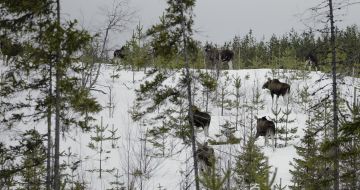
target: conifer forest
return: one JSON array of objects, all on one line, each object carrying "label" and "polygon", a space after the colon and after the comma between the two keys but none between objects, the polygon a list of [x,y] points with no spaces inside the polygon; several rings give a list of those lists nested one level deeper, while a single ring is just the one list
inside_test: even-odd
[{"label": "conifer forest", "polygon": [[[0,0],[0,190],[356,190],[360,189],[360,30],[358,24],[343,26],[342,10],[359,7],[360,2],[349,0],[317,0],[304,11],[309,12],[312,25],[303,30],[291,29],[286,33],[260,38],[253,33],[263,33],[250,29],[244,34],[229,36],[228,41],[219,43],[210,39],[206,41],[197,39],[200,30],[195,26],[199,0],[162,0],[165,6],[155,23],[147,27],[137,18],[135,9],[127,6],[132,0],[113,0],[113,5],[102,13],[104,20],[96,30],[87,28],[84,23],[63,14],[63,0]],[[132,27],[130,37],[125,37],[124,32]],[[124,39],[124,43],[117,42],[118,37]]]}]

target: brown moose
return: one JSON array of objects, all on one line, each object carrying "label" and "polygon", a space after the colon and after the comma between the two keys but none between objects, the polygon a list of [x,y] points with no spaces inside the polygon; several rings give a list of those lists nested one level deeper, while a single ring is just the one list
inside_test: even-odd
[{"label": "brown moose", "polygon": [[273,100],[274,94],[277,95],[276,104],[280,95],[285,99],[284,96],[290,93],[290,86],[289,84],[280,82],[278,79],[273,79],[272,81],[269,77],[268,80],[263,86],[262,89],[269,89],[271,94],[272,99],[272,103],[273,105]]},{"label": "brown moose", "polygon": [[194,125],[197,127],[201,127],[204,131],[205,136],[208,137],[209,135],[209,127],[211,119],[211,117],[208,113],[204,112],[201,112],[196,106],[192,106],[193,115],[194,121]]},{"label": "brown moose", "polygon": [[196,151],[198,160],[199,162],[199,166],[200,170],[204,172],[204,168],[205,170],[206,168],[205,172],[206,171],[213,167],[215,163],[215,157],[214,150],[212,147],[208,146],[208,143],[206,142],[203,144],[202,144],[198,142],[197,141],[197,145],[198,147]]},{"label": "brown moose", "polygon": [[270,136],[272,140],[272,146],[274,149],[275,131],[276,133],[275,126],[275,125],[273,121],[270,121],[265,118],[267,117],[264,117],[260,118],[256,118],[257,120],[256,132],[255,139],[256,139],[260,136],[264,136],[265,138],[265,147],[268,143],[268,137]]}]

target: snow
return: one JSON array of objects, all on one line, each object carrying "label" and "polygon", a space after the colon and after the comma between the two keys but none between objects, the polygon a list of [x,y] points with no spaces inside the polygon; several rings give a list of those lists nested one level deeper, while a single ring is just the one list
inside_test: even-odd
[{"label": "snow", "polygon": [[[97,88],[108,94],[93,92],[94,95],[105,108],[95,117],[99,120],[95,123],[100,124],[100,117],[104,118],[103,124],[118,129],[117,134],[120,138],[116,143],[116,148],[112,150],[110,142],[104,142],[104,150],[110,150],[109,157],[103,164],[104,169],[117,168],[122,176],[119,180],[127,185],[127,174],[128,164],[131,171],[140,166],[138,160],[140,156],[140,139],[144,132],[145,127],[133,121],[129,113],[135,99],[135,90],[144,79],[144,71],[135,72],[123,70],[115,72],[120,76],[114,80],[110,77],[114,69],[106,66],[102,71]],[[273,117],[271,112],[272,100],[268,91],[260,88],[269,77],[278,76],[281,81],[287,81],[291,83],[290,105],[294,112],[289,116],[297,120],[289,126],[298,126],[298,134],[301,138],[305,124],[306,116],[301,106],[292,100],[297,98],[298,92],[305,86],[309,86],[309,91],[314,92],[322,86],[332,82],[328,77],[320,82],[315,82],[326,75],[319,72],[290,71],[263,69],[253,69],[249,70],[235,70],[227,71],[231,81],[227,89],[234,92],[233,81],[236,76],[241,78],[241,91],[243,98],[251,99],[254,87],[258,87],[265,104],[264,109],[259,110],[258,117],[266,116]],[[104,172],[101,180],[96,172],[92,173],[87,171],[99,167],[99,154],[87,147],[90,137],[96,135],[92,133],[83,133],[78,129],[72,129],[61,141],[61,150],[66,152],[70,149],[74,157],[63,157],[62,161],[74,162],[78,160],[82,160],[79,167],[75,172],[75,179],[85,180],[89,189],[100,190],[108,188],[111,181],[115,181],[114,176]],[[181,170],[187,170],[185,161],[190,160],[187,165],[191,166],[191,146],[184,149],[179,153],[166,158],[157,157],[151,160],[154,170],[151,174],[149,179],[144,181],[144,189],[156,189],[160,185],[169,190],[180,189],[181,177]],[[277,174],[275,183],[279,183],[281,179],[283,185],[290,185],[291,176],[289,172],[290,164],[297,155],[293,145],[298,145],[300,138],[290,141],[290,146],[273,149],[269,147],[264,147],[264,141],[262,137],[256,141],[262,150],[269,159],[269,163],[272,167],[272,171],[277,167]],[[221,117],[221,110],[214,105],[210,105],[209,111],[212,117],[210,127],[210,138],[215,138],[215,134],[220,134],[220,125],[224,123],[226,119],[234,120],[234,110],[225,112]],[[222,161],[218,161],[219,165],[223,165],[229,157],[228,155],[235,155],[242,147],[238,144],[233,145],[213,145],[216,157],[222,157]],[[342,95],[351,99],[353,79],[348,77],[344,80],[346,84],[341,84],[340,91]],[[1,131],[0,137],[6,144],[10,142],[9,134],[16,136],[18,131],[12,130],[8,131]],[[114,102],[114,117],[109,117],[109,109],[105,107],[109,104],[109,89],[111,89]],[[331,84],[314,95],[312,99],[319,99],[330,92]],[[171,139],[167,142],[177,150],[182,147],[180,140]],[[46,126],[44,122],[30,124],[34,127],[45,133]],[[167,85],[175,84],[174,79],[178,79],[181,73],[175,73],[174,78],[167,80]],[[283,98],[278,98],[279,108],[285,108],[285,102]],[[203,132],[199,130],[197,138],[205,140]],[[236,132],[237,137],[242,137],[242,128]],[[307,76],[292,79],[304,72]],[[17,129],[21,130],[23,126],[19,125]],[[139,184],[139,178],[134,183]],[[357,85],[360,80],[356,79]],[[135,77],[133,83],[133,73]]]}]

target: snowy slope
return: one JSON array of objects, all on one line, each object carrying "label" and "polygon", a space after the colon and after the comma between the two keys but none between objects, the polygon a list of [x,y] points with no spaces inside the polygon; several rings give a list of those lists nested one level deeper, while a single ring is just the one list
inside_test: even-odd
[{"label": "snowy slope", "polygon": [[[118,129],[117,134],[121,138],[115,142],[115,148],[111,148],[111,142],[104,142],[104,149],[112,152],[107,153],[108,159],[102,165],[103,169],[118,168],[121,175],[120,182],[127,184],[127,178],[134,178],[126,172],[134,173],[139,166],[138,160],[141,155],[140,148],[145,145],[140,143],[140,139],[144,133],[145,127],[132,121],[129,112],[135,100],[135,94],[134,89],[138,88],[140,83],[144,81],[144,72],[116,71],[109,67],[105,67],[102,71],[97,88],[107,93],[94,92],[94,95],[104,107],[103,111],[96,117],[99,121],[95,122],[100,125],[100,119],[103,118],[103,125],[110,128]],[[297,135],[302,136],[305,125],[306,116],[301,106],[293,100],[298,98],[297,93],[305,86],[309,86],[309,91],[313,92],[332,81],[326,78],[320,82],[315,82],[319,79],[323,78],[324,74],[317,72],[308,73],[308,76],[301,77],[300,71],[274,71],[267,69],[255,69],[253,70],[240,70],[228,71],[228,75],[231,81],[226,90],[234,91],[233,80],[237,77],[241,77],[241,92],[244,100],[250,100],[254,89],[258,88],[261,93],[261,98],[265,101],[263,110],[259,110],[258,117],[265,116],[272,117],[271,109],[272,103],[270,93],[266,90],[260,89],[268,77],[278,76],[281,81],[287,81],[291,83],[290,105],[294,112],[289,116],[296,121],[289,125],[298,127]],[[66,152],[70,149],[74,156],[63,157],[63,161],[72,163],[79,160],[83,160],[74,174],[75,179],[83,180],[87,182],[89,189],[98,190],[109,188],[110,181],[115,181],[114,176],[104,172],[101,180],[98,173],[88,171],[99,167],[99,154],[87,147],[90,137],[96,133],[84,134],[78,129],[74,129],[62,139],[61,149]],[[180,189],[182,175],[181,171],[187,170],[186,163],[191,157],[191,149],[187,148],[168,158],[153,158],[150,163],[153,170],[148,180],[143,180],[144,189],[157,189],[159,185],[169,190]],[[299,144],[299,138],[291,141],[289,147],[277,148],[273,151],[271,147],[264,147],[264,141],[261,137],[256,143],[262,147],[264,154],[269,157],[269,164],[278,169],[276,183],[279,183],[281,177],[282,184],[290,184],[289,163],[297,155],[293,145]],[[211,114],[212,118],[210,126],[210,138],[216,139],[215,135],[220,133],[220,125],[224,124],[225,120],[234,120],[233,110],[224,112],[224,116],[221,116],[221,110],[212,104],[208,110]],[[234,145],[221,145],[213,146],[217,158],[221,157],[221,161],[217,161],[219,165],[226,166],[227,159],[235,160],[231,156],[242,150],[239,144]],[[354,81],[350,78],[346,78],[340,89],[342,95],[351,98],[352,92],[351,85]],[[108,107],[110,90],[115,105],[113,117],[109,117],[110,113]],[[330,85],[314,95],[312,99],[319,99],[329,93]],[[176,147],[175,150],[182,148],[180,140],[174,139],[168,142],[169,146]],[[37,123],[30,126],[40,128],[45,132],[45,123]],[[16,136],[14,131],[2,132],[0,135],[2,139],[10,134]],[[279,107],[285,107],[285,101],[281,97],[278,101]],[[198,134],[198,139],[205,140],[202,130]],[[243,130],[241,129],[235,133],[240,138],[243,134]],[[110,77],[115,71],[120,77],[115,79]],[[140,182],[137,177],[134,182],[137,186]],[[224,81],[224,73],[222,73],[221,81]],[[355,84],[359,84],[359,80],[356,80]],[[104,135],[111,135],[108,131]],[[187,162],[190,167],[192,162]],[[135,81],[133,83],[133,73]],[[245,120],[245,125],[249,125]],[[7,142],[11,140],[5,138]]]}]

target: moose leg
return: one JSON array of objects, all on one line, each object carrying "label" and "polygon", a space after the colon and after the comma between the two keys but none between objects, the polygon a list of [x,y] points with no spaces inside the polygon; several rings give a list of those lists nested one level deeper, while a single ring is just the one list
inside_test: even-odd
[{"label": "moose leg", "polygon": [[269,145],[268,144],[268,133],[266,133],[264,137],[265,137],[264,147],[265,146]]},{"label": "moose leg", "polygon": [[270,132],[271,142],[272,140],[272,147],[274,151],[275,149],[275,136],[273,132]]},{"label": "moose leg", "polygon": [[206,137],[209,137],[209,126],[204,126],[204,132]]},{"label": "moose leg", "polygon": [[305,61],[305,69],[309,70],[309,61],[307,61],[309,60]]},{"label": "moose leg", "polygon": [[286,93],[282,96],[283,98],[283,102],[284,100],[285,104],[288,104],[288,98],[289,94],[287,93]]},{"label": "moose leg", "polygon": [[228,68],[229,70],[233,70],[233,66],[232,61],[231,59],[228,63]]}]

